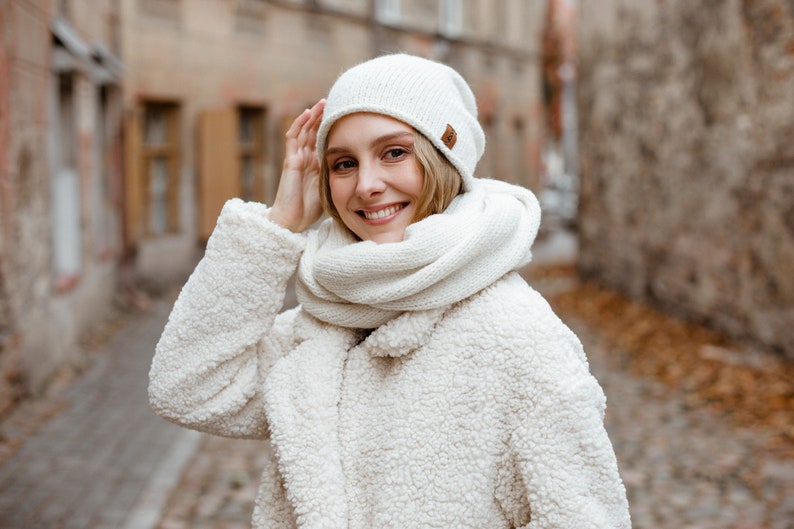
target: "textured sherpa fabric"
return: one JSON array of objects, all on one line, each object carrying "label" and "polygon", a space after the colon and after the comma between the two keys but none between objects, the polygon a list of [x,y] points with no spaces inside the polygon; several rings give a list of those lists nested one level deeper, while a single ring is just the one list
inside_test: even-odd
[{"label": "textured sherpa fabric", "polygon": [[485,146],[485,135],[477,119],[477,107],[475,98],[470,87],[458,72],[444,64],[408,54],[394,54],[379,57],[359,64],[344,72],[337,80],[328,94],[322,121],[317,134],[317,153],[323,159],[328,133],[335,122],[343,116],[358,112],[372,112],[392,117],[410,125],[429,139],[458,170],[462,177],[464,191],[471,189],[475,167],[483,154]]},{"label": "textured sherpa fabric", "polygon": [[[272,454],[265,466],[253,516],[254,528],[348,529],[400,528],[510,529],[597,529],[630,527],[626,495],[618,473],[614,452],[602,424],[606,398],[590,373],[580,342],[553,313],[545,301],[513,272],[463,301],[436,310],[406,312],[369,333],[323,323],[298,307],[278,315],[288,280],[295,270],[306,240],[265,220],[265,207],[234,200],[225,205],[204,257],[180,294],[156,350],[150,373],[149,402],[160,415],[184,426],[224,436],[270,439]],[[332,347],[315,348],[320,341]]]}]

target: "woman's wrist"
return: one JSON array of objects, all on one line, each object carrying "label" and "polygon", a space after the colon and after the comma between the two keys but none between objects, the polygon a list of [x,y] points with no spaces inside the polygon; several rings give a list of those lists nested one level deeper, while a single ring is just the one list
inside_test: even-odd
[{"label": "woman's wrist", "polygon": [[270,221],[294,233],[298,233],[302,232],[299,223],[292,221],[279,210],[275,207],[272,207],[266,212],[265,217]]},{"label": "woman's wrist", "polygon": [[289,231],[294,231],[290,226],[288,222],[285,222],[282,215],[280,215],[278,211],[273,208],[271,208],[265,213],[265,217],[270,221],[282,227],[291,230]]}]

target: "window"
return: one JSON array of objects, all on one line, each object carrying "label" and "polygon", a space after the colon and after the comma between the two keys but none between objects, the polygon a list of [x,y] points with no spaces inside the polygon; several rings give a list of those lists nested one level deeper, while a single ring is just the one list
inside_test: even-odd
[{"label": "window", "polygon": [[261,202],[265,201],[264,192],[263,170],[264,156],[264,109],[255,107],[240,107],[238,111],[238,129],[240,185],[240,198],[249,201],[255,200]]},{"label": "window", "polygon": [[82,263],[82,240],[80,224],[80,181],[77,171],[75,92],[76,87],[75,76],[71,73],[61,73],[55,75],[56,87],[56,105],[54,110],[55,124],[52,132],[57,135],[53,144],[55,148],[52,180],[53,263],[58,290],[64,289],[74,282],[81,271]]},{"label": "window", "polygon": [[160,235],[178,230],[177,200],[178,194],[178,122],[179,110],[178,105],[167,103],[147,103],[145,106],[143,128],[142,164],[143,226],[144,233],[151,235]]},{"label": "window", "polygon": [[118,228],[114,211],[114,185],[118,183],[117,167],[113,163],[113,149],[117,132],[115,119],[118,115],[117,110],[120,105],[120,88],[113,85],[102,85],[96,88],[96,104],[94,146],[92,169],[94,182],[91,189],[93,203],[91,207],[94,249],[100,257],[109,257],[116,244],[116,235]]},{"label": "window", "polygon": [[459,36],[462,32],[463,26],[462,0],[441,0],[440,7],[440,32],[444,35],[452,37]]},{"label": "window", "polygon": [[393,21],[417,31],[430,34],[436,33],[439,29],[439,22],[441,11],[440,0],[401,0],[396,7],[397,15]]},{"label": "window", "polygon": [[401,15],[400,0],[375,0],[375,18],[378,22],[385,23],[395,23],[399,21]]},{"label": "window", "polygon": [[531,186],[529,182],[525,180],[527,176],[527,165],[526,156],[527,150],[525,147],[526,138],[524,121],[521,116],[516,116],[512,123],[511,145],[512,151],[512,168],[513,174],[509,176],[509,181],[528,187]]},{"label": "window", "polygon": [[239,197],[245,200],[264,202],[266,189],[264,177],[264,144],[265,108],[253,106],[240,106],[203,110],[198,117],[197,145],[198,183],[197,193],[199,216],[198,236],[200,240],[206,241],[214,228],[218,216],[225,202],[230,198]]}]

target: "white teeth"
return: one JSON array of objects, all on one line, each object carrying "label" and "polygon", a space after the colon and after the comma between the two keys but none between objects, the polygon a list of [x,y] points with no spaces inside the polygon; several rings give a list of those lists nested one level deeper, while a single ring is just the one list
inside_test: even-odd
[{"label": "white teeth", "polygon": [[375,220],[383,218],[392,215],[398,211],[403,208],[403,205],[394,205],[396,206],[391,206],[378,211],[370,212],[364,211],[363,214],[367,220]]}]

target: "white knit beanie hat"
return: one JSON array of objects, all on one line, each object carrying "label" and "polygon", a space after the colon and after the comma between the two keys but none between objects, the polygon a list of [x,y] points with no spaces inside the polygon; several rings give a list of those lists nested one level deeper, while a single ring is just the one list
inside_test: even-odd
[{"label": "white knit beanie hat", "polygon": [[317,138],[317,152],[321,160],[324,155],[328,133],[335,122],[346,115],[358,112],[370,112],[390,116],[412,126],[430,140],[458,170],[462,177],[464,192],[471,189],[476,165],[485,150],[485,135],[477,119],[476,101],[471,89],[462,76],[449,66],[420,57],[403,54],[382,56],[359,64],[344,72],[333,85],[328,96]]}]

